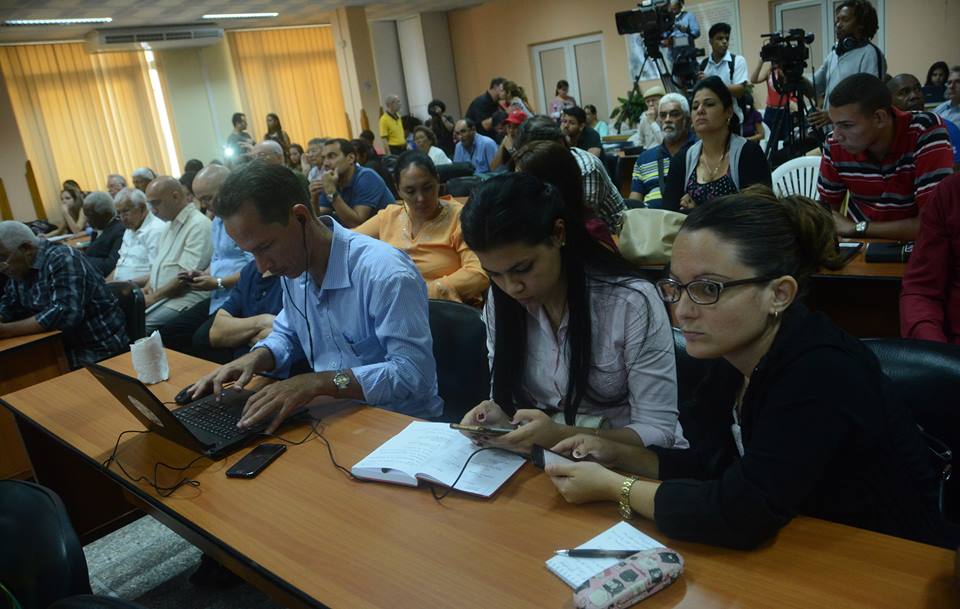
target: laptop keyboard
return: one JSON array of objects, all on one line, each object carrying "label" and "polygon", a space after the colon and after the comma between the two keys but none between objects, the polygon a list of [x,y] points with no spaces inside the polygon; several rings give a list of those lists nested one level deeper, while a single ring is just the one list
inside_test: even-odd
[{"label": "laptop keyboard", "polygon": [[245,430],[241,430],[236,427],[241,415],[243,405],[252,392],[246,391],[226,391],[218,404],[213,395],[205,396],[173,412],[174,416],[182,422],[203,430],[224,440],[230,440],[249,432]]}]

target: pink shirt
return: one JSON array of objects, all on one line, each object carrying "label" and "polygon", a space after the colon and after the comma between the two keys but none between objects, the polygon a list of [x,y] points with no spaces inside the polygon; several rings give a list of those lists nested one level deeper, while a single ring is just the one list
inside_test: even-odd
[{"label": "pink shirt", "polygon": [[[589,389],[580,404],[579,414],[604,415],[613,427],[629,427],[636,432],[645,446],[686,447],[678,422],[676,369],[673,340],[667,313],[653,285],[637,278],[609,278],[627,284],[620,286],[594,282],[591,289],[592,337],[592,358],[595,363],[588,376]],[[530,400],[540,409],[550,411],[561,410],[568,381],[569,346],[567,340],[568,315],[564,317],[558,331],[554,333],[545,311],[541,306],[527,308],[527,353],[522,385]],[[484,316],[487,328],[487,345],[492,371],[495,348],[495,325],[493,299],[491,294],[486,301]]]}]

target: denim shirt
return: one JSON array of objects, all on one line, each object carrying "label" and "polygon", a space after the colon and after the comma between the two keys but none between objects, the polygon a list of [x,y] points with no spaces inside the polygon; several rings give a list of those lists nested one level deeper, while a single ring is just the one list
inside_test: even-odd
[{"label": "denim shirt", "polygon": [[[240,249],[226,231],[221,218],[215,217],[212,222],[212,230],[213,253],[210,265],[210,275],[214,277],[226,277],[240,272],[247,263],[253,261],[253,255]],[[217,288],[211,294],[211,299],[209,313],[213,314],[225,303],[230,293],[230,288]]]}]

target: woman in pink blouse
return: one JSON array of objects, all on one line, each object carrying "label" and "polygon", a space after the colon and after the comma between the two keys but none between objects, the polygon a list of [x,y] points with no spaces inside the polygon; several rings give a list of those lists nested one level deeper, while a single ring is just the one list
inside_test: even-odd
[{"label": "woman in pink blouse", "polygon": [[462,233],[470,249],[475,252],[493,284],[485,306],[493,399],[481,403],[465,415],[463,424],[490,426],[520,426],[504,436],[476,438],[479,442],[527,453],[534,444],[548,447],[577,433],[595,433],[601,437],[643,446],[685,446],[677,421],[677,394],[674,348],[668,317],[653,285],[639,278],[627,262],[587,235],[582,219],[582,201],[565,201],[558,188],[521,172],[491,178],[477,187],[461,215]]}]

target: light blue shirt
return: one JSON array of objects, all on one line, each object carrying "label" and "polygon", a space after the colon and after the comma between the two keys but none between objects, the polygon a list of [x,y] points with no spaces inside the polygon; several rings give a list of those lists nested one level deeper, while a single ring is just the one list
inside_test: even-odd
[{"label": "light blue shirt", "polygon": [[[223,278],[240,272],[245,265],[254,260],[253,255],[240,249],[228,234],[225,229],[221,218],[215,217],[211,223],[213,250],[209,271],[211,276]],[[218,289],[211,291],[209,314],[214,314],[223,304],[229,298],[230,288]]]},{"label": "light blue shirt", "polygon": [[472,148],[465,147],[462,141],[457,143],[455,149],[454,162],[469,162],[475,167],[475,174],[491,172],[490,164],[497,151],[497,143],[491,138],[478,133],[475,134]]},{"label": "light blue shirt", "polygon": [[934,112],[942,118],[955,124],[960,124],[960,104],[953,104],[949,99],[935,108]]},{"label": "light blue shirt", "polygon": [[312,369],[317,372],[351,369],[361,387],[368,404],[418,417],[439,416],[442,411],[442,401],[439,397],[429,322],[426,286],[417,268],[408,256],[388,244],[343,228],[327,215],[319,219],[334,232],[326,273],[319,289],[307,271],[293,281],[283,277],[283,308],[274,321],[272,333],[254,346],[270,348],[275,361],[274,374],[287,377],[292,363],[305,359],[312,351]]}]

